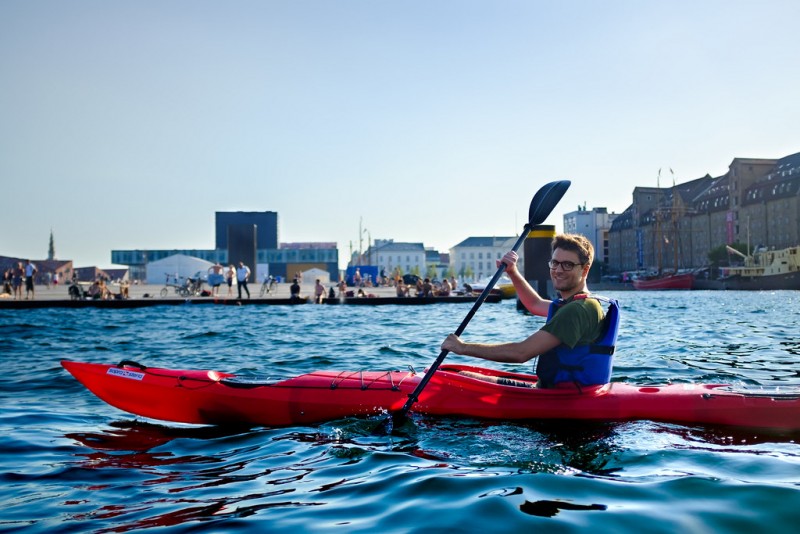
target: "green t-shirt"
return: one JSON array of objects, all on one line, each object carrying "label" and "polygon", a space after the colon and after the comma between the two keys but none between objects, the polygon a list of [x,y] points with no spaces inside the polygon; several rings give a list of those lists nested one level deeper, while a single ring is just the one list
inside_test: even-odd
[{"label": "green t-shirt", "polygon": [[592,344],[603,334],[603,325],[604,311],[599,301],[593,298],[579,298],[561,306],[555,313],[551,320],[546,323],[541,329],[555,336],[564,344],[572,348],[578,345]]}]

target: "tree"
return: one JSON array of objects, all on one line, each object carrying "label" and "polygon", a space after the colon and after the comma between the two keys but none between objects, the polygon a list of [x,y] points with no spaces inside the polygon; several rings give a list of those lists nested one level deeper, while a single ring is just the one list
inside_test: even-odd
[{"label": "tree", "polygon": [[708,256],[710,262],[712,266],[731,265],[730,256],[733,255],[737,257],[737,263],[740,263],[741,257],[728,251],[728,247],[733,248],[743,255],[747,255],[747,245],[737,242],[730,245],[721,245],[709,251]]},{"label": "tree", "polygon": [[430,264],[432,265],[428,265],[426,273],[426,277],[430,279],[433,279],[437,278],[437,270],[435,266],[435,265]]}]

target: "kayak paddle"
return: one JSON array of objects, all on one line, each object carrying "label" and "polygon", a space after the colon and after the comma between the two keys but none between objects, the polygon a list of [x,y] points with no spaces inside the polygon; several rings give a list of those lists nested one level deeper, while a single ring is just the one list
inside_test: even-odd
[{"label": "kayak paddle", "polygon": [[[564,180],[548,183],[537,191],[530,204],[528,221],[524,226],[523,231],[511,250],[516,252],[520,247],[533,227],[543,223],[561,199],[572,182]],[[438,357],[417,386],[401,409],[393,414],[392,418],[395,425],[402,423],[411,407],[418,399],[420,394],[448,354],[448,350],[442,350]],[[468,313],[455,332],[457,336],[461,335],[470,321],[489,294],[506,269],[506,264],[502,263],[495,274],[486,286]]]}]

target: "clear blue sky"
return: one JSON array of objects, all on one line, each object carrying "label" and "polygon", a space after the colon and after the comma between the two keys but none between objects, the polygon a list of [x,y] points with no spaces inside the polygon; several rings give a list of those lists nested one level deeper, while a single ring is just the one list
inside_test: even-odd
[{"label": "clear blue sky", "polygon": [[547,181],[570,178],[574,184],[548,222],[561,227],[562,214],[584,203],[618,212],[629,206],[634,186],[654,186],[659,168],[673,168],[678,182],[724,173],[733,157],[776,158],[800,151],[798,1],[444,1],[170,1],[0,0],[0,172],[2,195],[0,255],[45,258],[52,227],[59,257],[84,265],[110,266],[110,249],[149,248],[214,248],[214,211],[269,210],[279,212],[280,241],[337,241],[343,262],[358,241],[360,217],[371,237],[420,242],[444,251],[471,235],[518,235],[534,192]]}]

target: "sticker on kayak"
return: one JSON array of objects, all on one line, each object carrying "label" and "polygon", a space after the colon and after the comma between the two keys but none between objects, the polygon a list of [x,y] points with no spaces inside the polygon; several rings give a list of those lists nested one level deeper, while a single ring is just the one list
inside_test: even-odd
[{"label": "sticker on kayak", "polygon": [[120,377],[137,380],[141,380],[145,377],[144,373],[138,372],[122,369],[112,367],[108,369],[107,374]]}]

